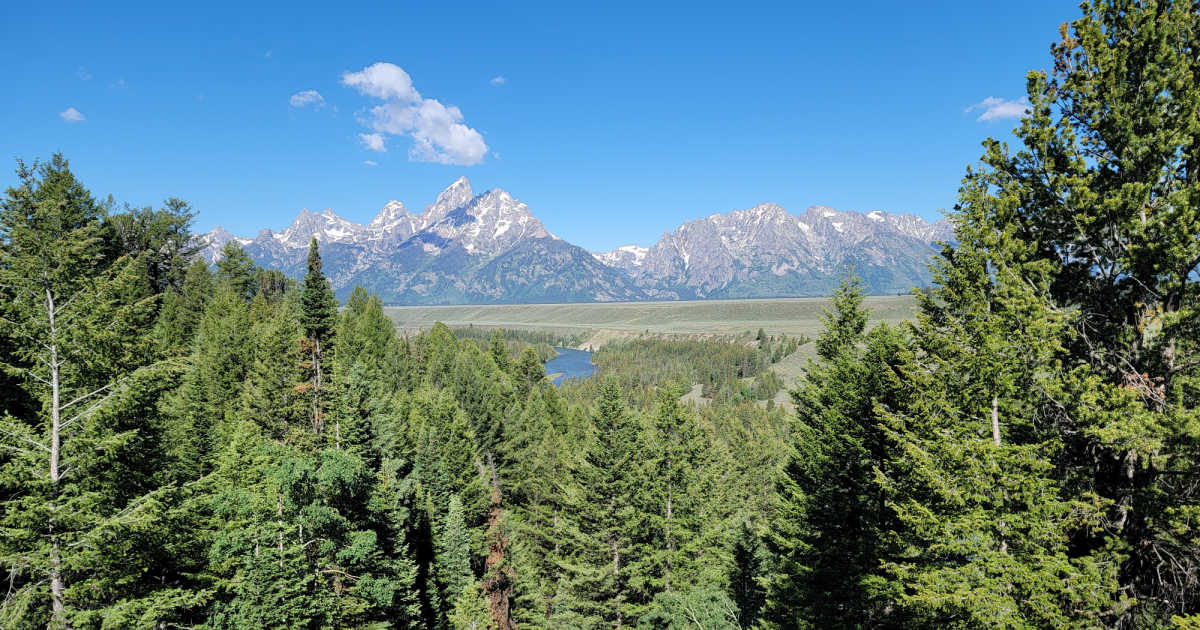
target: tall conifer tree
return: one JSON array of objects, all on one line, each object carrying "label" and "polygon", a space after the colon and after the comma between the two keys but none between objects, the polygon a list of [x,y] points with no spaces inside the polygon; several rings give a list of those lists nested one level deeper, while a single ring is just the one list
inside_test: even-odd
[{"label": "tall conifer tree", "polygon": [[[311,376],[311,414],[310,418],[314,431],[319,434],[323,431],[325,421],[324,394],[326,377],[322,363],[328,350],[332,349],[332,338],[337,318],[337,303],[327,278],[322,271],[322,263],[316,239],[314,236],[310,243],[307,260],[307,270],[301,295],[301,317],[307,339],[311,349],[311,359],[308,366]],[[341,438],[335,430],[334,442],[339,444]]]}]

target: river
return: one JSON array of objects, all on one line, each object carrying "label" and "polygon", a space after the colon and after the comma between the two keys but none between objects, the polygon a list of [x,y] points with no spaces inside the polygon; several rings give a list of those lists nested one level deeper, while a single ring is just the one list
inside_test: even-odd
[{"label": "river", "polygon": [[593,352],[560,347],[554,349],[559,353],[557,357],[545,363],[546,375],[557,374],[553,382],[555,386],[560,385],[564,378],[586,378],[591,376],[596,369],[591,360]]}]

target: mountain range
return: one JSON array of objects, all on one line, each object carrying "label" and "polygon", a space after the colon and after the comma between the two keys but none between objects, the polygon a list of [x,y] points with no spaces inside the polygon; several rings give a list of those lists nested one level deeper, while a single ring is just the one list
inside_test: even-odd
[{"label": "mountain range", "polygon": [[829,295],[844,271],[852,269],[862,277],[870,294],[892,294],[929,283],[927,263],[937,241],[951,240],[953,231],[946,221],[929,222],[912,214],[897,215],[877,210],[865,213],[814,206],[795,216],[773,202],[687,222],[649,247],[628,244],[607,252],[591,253],[552,234],[526,205],[499,188],[475,195],[466,178],[459,178],[420,213],[411,213],[400,201],[389,201],[367,225],[354,223],[326,210],[317,214],[303,209],[290,226],[277,233],[265,228],[253,238],[239,238],[219,226],[207,234],[203,256],[214,263],[224,245],[235,239],[258,264],[301,278],[311,237],[318,239],[326,274],[342,299],[357,285],[378,293],[388,304],[538,303],[806,296]]}]

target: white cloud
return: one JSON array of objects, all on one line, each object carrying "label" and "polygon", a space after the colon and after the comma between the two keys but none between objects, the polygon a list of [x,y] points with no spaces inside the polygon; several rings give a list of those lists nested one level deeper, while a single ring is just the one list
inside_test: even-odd
[{"label": "white cloud", "polygon": [[109,88],[127,88],[127,83],[122,77],[117,80],[109,84]]},{"label": "white cloud", "polygon": [[59,115],[65,122],[72,123],[81,122],[87,119],[86,117],[74,107],[70,107],[60,113]]},{"label": "white cloud", "polygon": [[368,134],[360,133],[359,136],[360,140],[366,149],[378,152],[386,152],[384,137],[381,133],[376,133]]},{"label": "white cloud", "polygon": [[366,160],[362,163],[364,164],[371,167],[378,166],[376,162],[372,160]]},{"label": "white cloud", "polygon": [[411,137],[414,143],[409,153],[410,160],[467,166],[480,163],[489,150],[480,133],[464,124],[462,112],[453,105],[444,105],[435,99],[422,97],[412,84],[411,77],[401,68],[391,63],[379,62],[365,68],[361,71],[344,73],[341,82],[363,94],[386,102],[367,111],[359,121],[378,133],[359,135],[367,149],[385,151],[383,134]]},{"label": "white cloud", "polygon": [[77,70],[76,74],[79,79],[84,81],[88,81],[92,79],[93,75],[84,67],[80,66]]},{"label": "white cloud", "polygon": [[326,104],[324,99],[318,91],[310,89],[298,92],[292,95],[289,99],[290,106],[294,108],[301,108],[310,105],[315,109],[320,109]]},{"label": "white cloud", "polygon": [[1029,111],[1030,105],[1026,97],[1016,100],[1008,100],[996,97],[989,97],[967,108],[963,113],[968,113],[975,110],[982,110],[976,121],[988,121],[1020,118],[1025,112]]},{"label": "white cloud", "polygon": [[405,70],[393,64],[384,62],[377,62],[359,72],[346,72],[342,78],[342,83],[347,86],[355,88],[362,94],[385,100],[406,103],[416,103],[422,100],[420,95],[414,88],[411,78]]},{"label": "white cloud", "polygon": [[490,79],[490,84],[494,86],[501,86],[506,84],[506,78],[503,76],[497,76]]}]

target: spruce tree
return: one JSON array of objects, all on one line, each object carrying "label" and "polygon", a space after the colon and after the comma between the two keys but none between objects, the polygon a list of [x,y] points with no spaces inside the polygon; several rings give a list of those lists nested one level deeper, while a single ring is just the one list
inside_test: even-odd
[{"label": "spruce tree", "polygon": [[182,377],[179,389],[171,394],[167,402],[174,420],[169,430],[169,448],[176,462],[172,469],[177,481],[194,480],[211,471],[218,445],[227,438],[232,428],[226,421],[230,413],[239,403],[242,387],[251,359],[249,308],[242,293],[226,282],[221,282],[215,294],[208,302],[199,324],[189,360],[192,366]]},{"label": "spruce tree", "polygon": [[471,552],[472,542],[466,526],[462,502],[456,493],[450,497],[442,522],[437,542],[438,575],[442,584],[442,600],[449,611],[453,610],[459,597],[468,590],[474,581],[474,576],[471,569]]},{"label": "spruce tree", "polygon": [[883,559],[888,557],[887,532],[895,527],[895,516],[885,503],[885,492],[875,484],[876,471],[888,469],[892,456],[876,412],[877,407],[894,408],[907,397],[895,371],[906,346],[897,331],[881,325],[864,335],[868,316],[864,306],[860,280],[850,277],[843,279],[817,340],[818,360],[809,364],[800,387],[793,392],[798,421],[790,456],[778,484],[778,503],[766,542],[774,557],[765,616],[774,627],[902,627],[905,623],[891,612],[891,592],[880,588]]},{"label": "spruce tree", "polygon": [[597,627],[620,627],[632,619],[629,568],[635,513],[634,495],[640,485],[647,482],[639,476],[639,458],[642,435],[636,419],[626,408],[623,393],[615,379],[607,378],[600,387],[592,423],[594,434],[587,442],[582,460],[574,471],[572,492],[568,494],[563,539],[568,548],[566,555],[570,574],[570,583],[580,615]]},{"label": "spruce tree", "polygon": [[163,296],[161,309],[155,325],[154,337],[162,353],[171,357],[186,354],[194,339],[207,302],[215,290],[211,272],[207,262],[197,259],[187,268],[180,288],[169,288]]},{"label": "spruce tree", "polygon": [[233,240],[225,244],[216,263],[216,278],[224,285],[230,288],[233,292],[244,300],[248,300],[253,297],[256,287],[257,266],[237,241]]},{"label": "spruce tree", "polygon": [[711,561],[704,546],[703,499],[711,489],[708,485],[710,466],[708,442],[694,415],[681,405],[682,387],[669,385],[657,391],[657,406],[650,420],[642,463],[646,480],[635,497],[636,512],[633,525],[637,534],[632,543],[631,561],[629,565],[631,598],[637,604],[631,609],[638,615],[658,593],[685,589],[706,580],[719,578],[724,568]]},{"label": "spruce tree", "polygon": [[97,598],[93,594],[131,577],[126,566],[116,573],[88,569],[102,564],[97,542],[121,525],[144,521],[147,515],[135,505],[155,491],[155,468],[163,464],[152,418],[138,413],[140,405],[155,406],[165,370],[151,363],[148,339],[155,304],[144,261],[124,256],[107,265],[101,254],[100,208],[70,170],[67,161],[57,154],[49,163],[28,166],[18,161],[18,185],[7,190],[0,204],[0,286],[5,287],[6,299],[0,305],[0,323],[12,345],[0,359],[0,367],[18,377],[23,394],[38,405],[29,415],[0,418],[0,484],[6,497],[0,521],[6,534],[0,542],[0,555],[8,571],[9,593],[0,605],[0,617],[6,626],[64,628],[120,597],[111,591]]},{"label": "spruce tree", "polygon": [[523,398],[528,395],[535,385],[543,381],[545,377],[545,367],[533,347],[527,346],[522,351],[517,361],[512,368],[518,397]]},{"label": "spruce tree", "polygon": [[565,519],[564,513],[569,483],[569,471],[574,465],[575,452],[570,446],[569,413],[565,402],[553,386],[544,383],[534,386],[510,435],[506,465],[502,470],[506,501],[513,506],[512,523],[513,537],[512,562],[517,578],[514,614],[520,626],[544,627],[569,609],[567,576],[563,566]]}]

